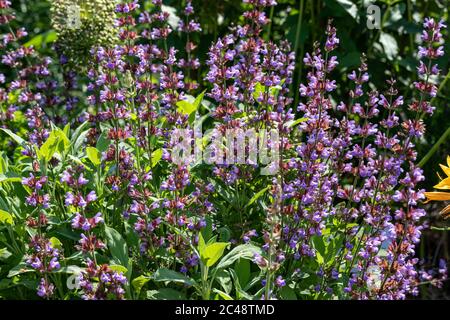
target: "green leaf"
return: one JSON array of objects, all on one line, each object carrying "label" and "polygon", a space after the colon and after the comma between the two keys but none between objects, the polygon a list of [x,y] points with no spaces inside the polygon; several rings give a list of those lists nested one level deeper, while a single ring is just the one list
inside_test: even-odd
[{"label": "green leaf", "polygon": [[81,274],[81,273],[84,269],[76,265],[68,265],[70,266],[66,266],[62,267],[56,271],[54,271],[58,273],[73,274]]},{"label": "green leaf", "polygon": [[143,275],[140,276],[132,280],[132,285],[136,292],[138,297],[143,287],[150,279],[150,278]]},{"label": "green leaf", "polygon": [[99,166],[101,163],[101,154],[99,150],[97,148],[93,147],[87,147],[86,149],[86,153],[88,157],[88,158],[95,166]]},{"label": "green leaf", "polygon": [[250,264],[249,260],[243,259],[239,259],[235,264],[235,265],[234,269],[236,273],[241,287],[245,287],[247,284],[250,278],[250,272],[251,274],[250,268]]},{"label": "green leaf", "polygon": [[103,152],[107,150],[111,142],[110,139],[107,138],[107,135],[104,131],[100,136],[96,144],[96,148],[101,152]]},{"label": "green leaf", "polygon": [[184,293],[178,291],[170,288],[161,288],[163,289],[155,290],[151,290],[147,291],[147,298],[153,300],[186,300],[186,295],[185,297]]},{"label": "green leaf", "polygon": [[29,272],[36,271],[30,267],[24,262],[22,261],[17,265],[11,269],[10,269],[7,277],[10,278],[15,276],[21,274]]},{"label": "green leaf", "polygon": [[205,90],[197,96],[193,102],[191,102],[187,100],[181,100],[176,103],[179,112],[189,115],[191,115],[197,111],[201,104],[203,100],[206,90]]},{"label": "green leaf", "polygon": [[189,286],[195,285],[193,280],[178,272],[168,269],[164,268],[160,268],[155,272],[153,276],[153,280],[157,282],[169,282],[180,283]]},{"label": "green leaf", "polygon": [[266,191],[270,189],[271,186],[270,185],[266,187],[255,194],[250,200],[246,206],[247,207],[249,207],[251,205],[263,195]]},{"label": "green leaf", "polygon": [[295,120],[288,121],[286,124],[286,127],[291,128],[296,126],[300,123],[304,122],[308,120],[308,118],[303,117]]},{"label": "green leaf", "polygon": [[69,136],[70,128],[70,124],[68,124],[63,128],[63,133],[67,136],[65,137]]},{"label": "green leaf", "polygon": [[214,265],[223,255],[225,248],[230,244],[227,242],[217,242],[209,244],[208,244],[200,254],[202,258],[206,265],[206,266],[210,267]]},{"label": "green leaf", "polygon": [[66,227],[60,227],[54,231],[65,238],[75,241],[78,241],[80,237],[79,238],[79,234],[75,232],[71,229]]},{"label": "green leaf", "polygon": [[216,293],[225,300],[233,300],[233,298],[228,294],[222,291],[215,288],[214,287],[213,292],[215,292]]},{"label": "green leaf", "polygon": [[16,176],[16,174],[11,172],[11,173],[9,172],[4,175],[2,173],[0,176],[0,183],[4,183],[21,182],[22,180],[22,178],[18,176]]},{"label": "green leaf", "polygon": [[71,144],[74,151],[77,152],[83,150],[83,146],[87,136],[88,135],[90,130],[83,130],[87,127],[88,127],[89,123],[87,121],[85,122],[84,122],[76,128],[72,134],[71,139]]},{"label": "green leaf", "polygon": [[254,99],[257,100],[259,99],[260,95],[264,93],[266,89],[264,85],[263,85],[259,82],[257,82],[255,86],[253,94],[252,94]]},{"label": "green leaf", "polygon": [[204,241],[207,242],[211,239],[212,235],[212,220],[211,218],[207,216],[205,219],[206,223],[206,226],[202,229],[201,233]]},{"label": "green leaf", "polygon": [[322,237],[318,236],[313,236],[312,239],[313,246],[316,252],[316,259],[319,264],[322,264],[326,261],[324,260],[326,253],[326,249],[324,241]]},{"label": "green leaf", "polygon": [[128,271],[128,270],[125,266],[113,264],[114,265],[109,265],[109,268],[114,271],[120,273],[120,272],[124,274],[125,275]]},{"label": "green leaf", "polygon": [[228,242],[231,238],[231,231],[229,227],[228,227],[225,226],[218,229],[219,237],[220,241],[224,242]]},{"label": "green leaf", "polygon": [[189,115],[195,111],[196,111],[195,106],[187,101],[185,100],[181,100],[176,103],[177,108],[178,106],[178,111],[185,114]]},{"label": "green leaf", "polygon": [[49,136],[44,144],[40,147],[39,152],[40,156],[46,160],[47,162],[51,160],[55,152],[63,153],[63,152],[67,151],[70,146],[70,141],[62,130],[58,128],[51,131]]},{"label": "green leaf", "polygon": [[205,89],[203,92],[198,95],[193,103],[193,108],[194,106],[195,110],[199,110],[198,109],[202,102],[204,97],[204,95],[206,91]]},{"label": "green leaf", "polygon": [[281,296],[283,300],[297,300],[297,297],[294,290],[288,286],[285,286],[281,288],[280,292],[280,296]]},{"label": "green leaf", "polygon": [[123,266],[128,266],[128,252],[127,245],[121,234],[111,227],[105,226],[105,232],[107,244],[113,258]]},{"label": "green leaf", "polygon": [[162,157],[162,149],[158,149],[154,151],[153,150],[151,158],[152,167],[155,167],[161,159]]},{"label": "green leaf", "polygon": [[0,152],[0,175],[1,175],[5,174],[8,170],[9,165],[8,164],[8,160],[6,155],[2,152]]},{"label": "green leaf", "polygon": [[215,279],[220,285],[227,294],[228,294],[232,291],[233,287],[233,283],[229,272],[227,270],[223,269],[222,269],[218,271],[215,277]]},{"label": "green leaf", "polygon": [[0,223],[3,223],[11,225],[13,224],[13,218],[11,214],[5,211],[0,209]]},{"label": "green leaf", "polygon": [[59,138],[52,136],[46,140],[46,142],[40,147],[39,152],[40,158],[44,158],[47,162],[51,160],[53,156],[57,149],[59,142]]},{"label": "green leaf", "polygon": [[0,130],[1,130],[7,134],[15,141],[20,145],[22,145],[25,141],[25,140],[16,134],[11,131],[11,130],[3,128],[0,128]]},{"label": "green leaf", "polygon": [[253,259],[255,254],[261,254],[261,248],[251,244],[244,244],[238,246],[231,250],[228,254],[223,257],[215,269],[226,268],[236,262],[239,258],[251,260]]},{"label": "green leaf", "polygon": [[398,54],[399,50],[397,42],[395,38],[391,35],[387,33],[381,32],[379,40],[382,45],[387,58],[390,60],[394,60],[395,58]]},{"label": "green leaf", "polygon": [[262,94],[266,94],[264,93],[268,92],[270,96],[277,97],[279,93],[279,92],[282,88],[283,87],[279,85],[275,86],[270,86],[267,91],[267,87],[258,82],[255,86],[254,92],[252,93],[253,97],[257,102],[258,100]]},{"label": "green leaf", "polygon": [[200,255],[203,255],[204,250],[205,252],[206,245],[205,240],[204,240],[202,232],[199,233],[199,237],[198,246],[197,244],[198,250]]},{"label": "green leaf", "polygon": [[8,259],[12,254],[6,249],[8,248],[1,248],[0,251],[0,261],[4,261]]},{"label": "green leaf", "polygon": [[51,237],[49,240],[52,245],[53,248],[62,249],[62,247],[63,247],[61,242],[58,238],[54,237]]},{"label": "green leaf", "polygon": [[355,19],[357,19],[358,15],[358,8],[356,4],[349,0],[335,0],[349,15]]},{"label": "green leaf", "polygon": [[41,47],[42,47],[43,44],[47,44],[56,41],[57,38],[57,34],[55,30],[49,30],[32,38],[32,39],[25,43],[24,46],[27,47],[33,46],[37,49]]}]

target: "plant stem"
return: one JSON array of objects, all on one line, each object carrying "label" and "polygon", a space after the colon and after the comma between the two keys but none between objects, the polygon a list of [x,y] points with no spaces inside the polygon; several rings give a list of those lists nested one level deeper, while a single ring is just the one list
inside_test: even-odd
[{"label": "plant stem", "polygon": [[[300,0],[299,9],[298,19],[297,24],[295,40],[294,47],[294,52],[297,58],[297,53],[299,45],[300,40],[301,28],[303,19],[304,7],[304,0]],[[299,86],[301,79],[301,66],[298,70],[297,87]],[[295,90],[295,94],[294,105],[297,105],[299,96],[299,94],[298,90]],[[300,59],[299,64],[301,64],[301,59],[302,54],[298,55]],[[292,87],[294,83],[292,81],[290,91],[292,91]]]},{"label": "plant stem", "polygon": [[269,21],[268,30],[266,36],[266,40],[269,41],[271,36],[273,20],[274,10],[275,6],[272,6],[270,10],[269,17],[270,23]]},{"label": "plant stem", "polygon": [[446,141],[446,140],[450,135],[450,125],[447,129],[441,136],[438,140],[429,151],[421,160],[418,164],[419,167],[423,167],[429,160],[434,154],[438,149],[440,145]]}]

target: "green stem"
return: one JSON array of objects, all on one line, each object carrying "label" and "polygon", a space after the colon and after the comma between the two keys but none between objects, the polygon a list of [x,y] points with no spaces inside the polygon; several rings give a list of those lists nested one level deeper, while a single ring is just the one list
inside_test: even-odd
[{"label": "green stem", "polygon": [[[304,9],[304,0],[300,0],[299,9],[298,19],[297,24],[295,40],[294,47],[294,52],[297,58],[297,55],[297,53],[300,41],[301,28],[302,24]],[[301,66],[298,70],[297,86],[299,86],[301,79]],[[299,91],[295,89],[295,105],[297,105],[299,96]],[[301,61],[302,55],[301,53],[298,57],[300,57],[300,63]],[[292,87],[294,83],[291,83],[291,86],[290,91],[292,91]]]},{"label": "green stem", "polygon": [[446,141],[446,140],[450,135],[450,125],[444,133],[443,133],[439,139],[433,146],[429,151],[421,160],[418,165],[419,167],[423,167],[429,160],[434,154],[438,149],[440,145]]},{"label": "green stem", "polygon": [[274,10],[275,6],[272,6],[270,10],[269,19],[270,21],[268,26],[268,30],[266,36],[266,40],[269,41],[271,36],[273,20]]},{"label": "green stem", "polygon": [[202,282],[203,292],[202,292],[204,301],[205,300],[209,300],[210,296],[210,286],[208,283],[208,274],[209,270],[208,266],[202,264]]}]

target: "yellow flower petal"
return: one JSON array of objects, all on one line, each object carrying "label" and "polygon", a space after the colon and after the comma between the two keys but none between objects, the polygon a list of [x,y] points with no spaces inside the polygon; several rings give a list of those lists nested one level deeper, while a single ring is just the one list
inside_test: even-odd
[{"label": "yellow flower petal", "polygon": [[450,167],[447,167],[441,164],[440,165],[441,168],[447,176],[450,177]]},{"label": "yellow flower petal", "polygon": [[430,201],[445,201],[450,200],[450,193],[444,192],[426,192],[424,193],[427,198],[427,202]]},{"label": "yellow flower petal", "polygon": [[434,188],[444,190],[450,190],[450,177],[449,177],[442,180],[436,185],[435,184]]}]

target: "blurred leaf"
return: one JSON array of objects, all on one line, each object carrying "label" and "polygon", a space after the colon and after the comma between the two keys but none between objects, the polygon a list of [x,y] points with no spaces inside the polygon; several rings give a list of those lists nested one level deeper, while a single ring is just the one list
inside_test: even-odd
[{"label": "blurred leaf", "polygon": [[12,254],[6,249],[8,248],[1,248],[0,251],[0,261],[4,261],[8,259]]},{"label": "blurred leaf", "polygon": [[356,51],[352,51],[340,58],[340,66],[343,67],[347,67],[347,68],[359,66],[360,62],[361,56],[360,52]]},{"label": "blurred leaf", "polygon": [[56,41],[57,37],[56,31],[54,30],[50,30],[46,32],[38,35],[34,37],[23,45],[26,47],[34,46],[37,49],[41,48],[43,44],[47,44]]},{"label": "blurred leaf", "polygon": [[249,207],[251,205],[256,201],[262,196],[263,196],[265,192],[271,188],[271,186],[270,185],[257,192],[250,200],[246,206],[247,207]]},{"label": "blurred leaf", "polygon": [[389,17],[383,26],[388,27],[393,25],[402,20],[405,15],[406,5],[403,3],[401,3],[391,7],[389,14]]},{"label": "blurred leaf", "polygon": [[343,7],[346,12],[355,19],[357,18],[358,13],[358,9],[356,5],[356,4],[349,0],[336,0],[336,1],[339,5]]},{"label": "blurred leaf", "polygon": [[228,242],[231,238],[231,231],[229,227],[228,227],[225,226],[218,229],[219,236],[219,240],[223,242]]},{"label": "blurred leaf", "polygon": [[289,128],[292,128],[303,122],[307,121],[308,119],[309,118],[305,118],[303,117],[295,120],[291,120],[286,123],[285,126]]},{"label": "blurred leaf", "polygon": [[0,174],[0,183],[4,183],[21,182],[22,180],[22,178],[15,173],[11,172],[7,172],[6,174]]},{"label": "blurred leaf", "polygon": [[202,102],[204,97],[204,95],[206,91],[205,89],[204,91],[203,91],[198,95],[193,103],[193,105],[195,109],[195,110],[199,110],[198,109]]},{"label": "blurred leaf", "polygon": [[343,16],[343,12],[351,16],[354,20],[358,21],[359,20],[358,13],[358,8],[356,4],[349,0],[325,0],[325,2],[330,9],[332,9],[333,15],[339,17]]},{"label": "blurred leaf", "polygon": [[63,246],[61,242],[58,238],[55,237],[51,237],[49,240],[53,248],[56,248],[60,250],[64,247]]},{"label": "blurred leaf", "polygon": [[0,130],[1,130],[6,133],[15,141],[20,145],[22,145],[25,141],[25,140],[11,131],[11,130],[3,128],[0,128]]},{"label": "blurred leaf", "polygon": [[163,4],[161,7],[161,11],[163,12],[167,12],[169,14],[168,17],[168,21],[167,19],[168,24],[173,28],[171,29],[177,29],[180,18],[176,15],[177,11],[176,8],[169,6]]},{"label": "blurred leaf", "polygon": [[379,41],[382,45],[384,49],[384,53],[385,53],[388,59],[392,61],[397,56],[398,52],[399,51],[397,42],[395,38],[391,35],[384,32],[381,32]]},{"label": "blurred leaf", "polygon": [[5,211],[0,209],[0,223],[3,223],[11,225],[13,224],[13,218],[11,214]]},{"label": "blurred leaf", "polygon": [[183,113],[189,115],[196,110],[193,104],[192,104],[185,100],[180,100],[182,101],[178,101],[176,104],[178,108],[178,111]]}]

